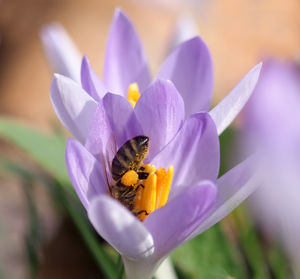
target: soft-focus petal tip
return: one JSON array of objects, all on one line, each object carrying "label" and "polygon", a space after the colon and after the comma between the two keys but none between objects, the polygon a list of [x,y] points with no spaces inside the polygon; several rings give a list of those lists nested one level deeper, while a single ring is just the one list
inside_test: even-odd
[{"label": "soft-focus petal tip", "polygon": [[60,84],[69,83],[73,83],[71,84],[75,83],[72,79],[67,77],[63,75],[58,73],[54,73],[53,76],[52,82],[50,88],[51,93],[53,91],[51,90],[54,85],[58,91],[59,89],[60,91],[59,86]]},{"label": "soft-focus petal tip", "polygon": [[141,91],[144,91],[150,82],[150,76],[145,52],[138,35],[131,20],[125,13],[120,10],[116,10],[110,29],[108,37],[104,61],[103,80],[108,90],[117,94],[126,95],[128,87],[131,83],[137,83]]},{"label": "soft-focus petal tip", "polygon": [[113,21],[113,23],[119,20],[130,22],[131,25],[131,22],[127,14],[119,7],[117,7],[114,12]]},{"label": "soft-focus petal tip", "polygon": [[247,73],[244,77],[233,89],[223,100],[210,111],[211,116],[215,123],[218,131],[219,135],[228,127],[237,116],[243,108],[253,93],[259,78],[262,66],[262,62],[260,62]]},{"label": "soft-focus petal tip", "polygon": [[116,7],[114,13],[114,17],[120,17],[118,16],[125,17],[127,20],[128,18],[127,14],[123,11],[121,7],[117,6],[119,7]]},{"label": "soft-focus petal tip", "polygon": [[54,31],[59,31],[57,32],[64,30],[62,26],[62,25],[57,22],[51,22],[41,27],[39,34],[43,42],[45,43],[46,39],[47,41],[49,37],[47,37],[52,35],[50,34]]},{"label": "soft-focus petal tip", "polygon": [[169,56],[168,56],[158,72],[158,77],[172,80],[172,81],[183,98],[185,103],[185,112],[187,117],[193,113],[200,111],[207,111],[210,105],[213,88],[213,66],[211,56],[208,48],[202,39],[198,35],[178,45]]},{"label": "soft-focus petal tip", "polygon": [[82,62],[82,64],[90,64],[88,59],[87,55],[83,55]]},{"label": "soft-focus petal tip", "polygon": [[53,76],[53,81],[57,81],[56,82],[60,80],[61,79],[67,79],[67,77],[63,75],[58,73],[54,73]]},{"label": "soft-focus petal tip", "polygon": [[166,79],[158,77],[158,78],[155,79],[152,84],[157,84],[155,85],[163,86],[168,85],[166,86],[171,86],[175,87],[174,83],[169,79]]},{"label": "soft-focus petal tip", "polygon": [[76,140],[72,138],[68,138],[66,141],[66,149],[70,148],[71,147],[75,144],[76,144]]},{"label": "soft-focus petal tip", "polygon": [[191,38],[186,41],[186,43],[199,45],[200,46],[206,46],[206,45],[203,40],[202,40],[200,36],[195,36]]},{"label": "soft-focus petal tip", "polygon": [[41,28],[40,32],[40,36],[42,44],[46,57],[54,72],[58,72],[67,76],[78,82],[80,81],[80,70],[81,56],[80,52],[75,44],[72,39],[62,25],[58,23],[54,22],[47,25]]}]

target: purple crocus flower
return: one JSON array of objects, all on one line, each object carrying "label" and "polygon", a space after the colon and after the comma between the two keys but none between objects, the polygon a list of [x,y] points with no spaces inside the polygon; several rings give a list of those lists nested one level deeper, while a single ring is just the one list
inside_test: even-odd
[{"label": "purple crocus flower", "polygon": [[[130,83],[137,83],[142,93],[150,83],[150,77],[145,54],[141,43],[131,22],[122,11],[116,10],[109,35],[104,67],[104,81],[100,80],[91,67],[87,58],[84,57],[80,66],[80,55],[75,45],[61,26],[57,24],[49,25],[42,30],[41,36],[45,51],[54,71],[72,79],[80,84],[85,94],[79,94],[75,97],[72,90],[65,89],[78,86],[68,79],[57,74],[51,92],[51,98],[57,113],[63,124],[70,130],[73,135],[83,142],[91,123],[85,121],[83,126],[82,119],[90,119],[96,107],[96,104],[108,91],[125,97]],[[185,115],[188,116],[196,112],[209,110],[213,88],[213,70],[211,57],[208,49],[204,42],[198,37],[194,37],[178,46],[167,58],[157,74],[157,78],[171,80],[179,91],[185,103]],[[261,67],[260,63],[250,71],[244,78],[220,104],[211,111],[211,115],[216,123],[220,134],[233,120],[247,101],[256,83]],[[89,104],[83,109],[82,104]],[[78,121],[73,121],[74,117]]]},{"label": "purple crocus flower", "polygon": [[243,130],[246,135],[252,148],[259,148],[264,153],[264,178],[262,187],[259,188],[250,199],[250,207],[255,218],[265,233],[281,240],[285,246],[286,250],[294,262],[295,266],[299,269],[300,257],[299,247],[300,239],[300,225],[298,221],[300,217],[300,208],[299,204],[300,188],[300,176],[299,171],[300,165],[299,154],[300,132],[300,67],[295,61],[281,61],[273,59],[268,59],[264,63],[259,81],[253,95],[249,101],[243,114],[244,120]]},{"label": "purple crocus flower", "polygon": [[[96,75],[84,57],[81,68],[81,86],[78,81],[56,74],[51,86],[51,97],[54,108],[61,121],[76,138],[68,140],[66,152],[67,167],[73,185],[81,201],[88,212],[89,218],[98,233],[122,255],[128,279],[140,278],[149,278],[160,264],[174,248],[206,230],[224,217],[250,194],[257,185],[257,177],[249,173],[250,158],[243,162],[218,179],[220,153],[218,136],[232,121],[245,104],[257,82],[261,66],[257,64],[219,105],[208,113],[212,90],[212,64],[209,52],[203,41],[197,37],[181,44],[173,51],[163,64],[154,82],[150,83],[150,77],[143,48],[130,21],[119,9],[115,14],[108,40],[103,82]],[[142,222],[118,201],[110,196],[108,190],[112,182],[111,163],[118,149],[128,140],[139,135],[145,135],[150,138],[149,152],[144,162],[163,169],[174,165],[174,173],[169,197],[166,205],[154,211]],[[136,81],[142,93],[133,109],[126,97],[128,87]],[[61,57],[60,49],[53,45],[45,47],[55,52],[48,56]],[[64,69],[70,68],[65,65],[70,62],[64,60]],[[44,35],[44,41],[49,33],[49,28]],[[52,44],[54,40],[47,40]]]}]

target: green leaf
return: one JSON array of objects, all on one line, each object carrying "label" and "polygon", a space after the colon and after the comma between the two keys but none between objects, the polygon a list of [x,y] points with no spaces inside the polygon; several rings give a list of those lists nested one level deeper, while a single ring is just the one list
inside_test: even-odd
[{"label": "green leaf", "polygon": [[69,179],[65,165],[65,160],[64,156],[65,152],[65,139],[60,135],[50,135],[25,126],[6,119],[1,118],[0,121],[0,135],[18,146],[28,153],[51,174],[56,177],[57,180],[64,185],[70,185]]},{"label": "green leaf", "polygon": [[219,223],[207,231],[181,246],[174,251],[172,255],[172,258],[178,270],[181,275],[180,278],[190,279],[205,278],[224,279],[233,277],[236,278],[245,278],[243,268],[238,259],[238,255],[233,246],[231,246],[223,232]]},{"label": "green leaf", "polygon": [[266,242],[258,233],[251,217],[244,206],[240,206],[234,213],[233,215],[237,229],[237,231],[240,240],[240,244],[244,251],[253,274],[251,278],[257,279],[278,278],[291,278],[292,276],[287,268],[289,264],[287,259],[283,252],[280,248],[275,242],[271,242],[271,245]]},{"label": "green leaf", "polygon": [[[43,183],[51,193],[54,200],[57,203],[65,210],[74,223],[94,258],[100,269],[107,279],[115,279],[119,278],[118,269],[111,256],[105,249],[104,245],[99,240],[99,238],[91,226],[87,218],[86,213],[77,197],[72,189],[64,187],[58,182],[54,183],[45,178],[33,173],[29,170],[21,166],[8,161],[0,161],[0,165],[5,169],[21,177],[25,180],[38,181]],[[31,252],[30,256],[34,256],[32,248],[35,247],[27,246],[32,250],[28,251]],[[30,201],[33,202],[32,198]],[[28,242],[27,244],[32,244]]]},{"label": "green leaf", "polygon": [[72,219],[78,230],[81,234],[87,246],[94,257],[98,266],[99,266],[101,270],[107,279],[115,279],[119,278],[118,269],[117,267],[110,257],[101,244],[99,240],[96,236],[93,229],[92,229],[90,224],[87,219],[82,214],[83,209],[81,205],[79,209],[76,205],[76,203],[74,200],[74,195],[68,195],[67,189],[65,190],[58,184],[57,190],[61,201],[67,212]]},{"label": "green leaf", "polygon": [[[68,174],[65,165],[65,139],[60,135],[50,135],[25,126],[6,119],[0,119],[0,136],[15,144],[28,153],[47,171],[54,176],[58,183],[56,189],[58,189],[60,201],[63,205],[77,227],[99,266],[107,278],[114,279],[118,276],[116,267],[104,250],[98,240],[86,217],[83,217],[78,210],[78,208],[75,204],[74,190],[71,186]],[[23,176],[31,176],[26,170],[19,166],[2,162],[3,167],[5,164],[10,170],[18,173]]]},{"label": "green leaf", "polygon": [[288,259],[283,250],[278,243],[272,243],[271,247],[269,247],[268,256],[269,261],[273,272],[276,278],[280,279],[291,278],[293,277],[291,273],[290,267],[290,263]]},{"label": "green leaf", "polygon": [[220,171],[219,176],[221,176],[239,162],[235,162],[237,158],[233,158],[232,154],[235,153],[232,151],[236,150],[236,145],[237,147],[236,140],[236,135],[237,131],[232,128],[227,128],[221,135],[219,139],[220,139]]},{"label": "green leaf", "polygon": [[27,203],[28,216],[29,222],[28,226],[28,230],[25,235],[25,244],[29,265],[32,278],[35,278],[38,272],[40,262],[39,261],[39,250],[42,244],[42,239],[41,226],[39,222],[39,218],[35,199],[34,194],[33,184],[33,180],[25,178],[23,182],[24,190]]}]

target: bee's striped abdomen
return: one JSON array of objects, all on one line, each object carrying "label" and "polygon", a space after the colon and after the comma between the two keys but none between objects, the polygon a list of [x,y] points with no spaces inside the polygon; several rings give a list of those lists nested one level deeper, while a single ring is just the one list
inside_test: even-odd
[{"label": "bee's striped abdomen", "polygon": [[112,178],[117,181],[129,170],[136,170],[145,157],[148,151],[149,142],[149,138],[146,136],[138,136],[129,140],[124,144],[120,148],[114,158],[112,162]]}]

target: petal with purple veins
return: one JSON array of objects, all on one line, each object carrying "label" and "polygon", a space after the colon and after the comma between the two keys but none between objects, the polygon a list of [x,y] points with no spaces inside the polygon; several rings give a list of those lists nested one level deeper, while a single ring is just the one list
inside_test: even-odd
[{"label": "petal with purple veins", "polygon": [[116,141],[115,136],[112,131],[111,126],[103,105],[103,101],[100,101],[98,104],[93,117],[90,130],[87,137],[85,144],[86,149],[98,160],[102,163],[105,178],[108,184],[111,182],[111,176],[110,171],[111,167],[111,163],[116,152]]},{"label": "petal with purple veins", "polygon": [[217,192],[216,188],[210,181],[203,181],[200,185],[190,187],[183,192],[171,201],[170,201],[163,207],[155,211],[148,216],[145,221],[145,225],[152,235],[156,249],[156,255],[163,256],[169,253],[179,245],[186,241],[190,235],[201,223],[207,216],[211,209],[215,201]]},{"label": "petal with purple veins", "polygon": [[173,198],[177,195],[184,189],[190,185],[194,185],[202,180],[210,180],[214,182],[216,181],[219,170],[219,162],[220,158],[219,141],[215,125],[208,113],[198,113],[190,116],[185,122],[183,126],[174,139],[155,157],[151,163],[157,166],[163,167],[167,169],[170,165],[174,165],[174,174],[169,198]]},{"label": "petal with purple veins", "polygon": [[129,85],[136,82],[142,92],[147,87],[150,82],[150,77],[146,58],[144,50],[132,23],[122,11],[116,10],[107,43],[104,66],[104,83],[109,91],[117,94],[126,95]]},{"label": "petal with purple veins", "polygon": [[136,116],[142,127],[144,135],[148,136],[150,139],[150,144],[148,161],[152,159],[176,134],[182,125],[184,118],[184,104],[182,98],[175,87],[172,82],[158,79],[150,85],[146,91],[141,96],[134,109]]},{"label": "petal with purple veins", "polygon": [[122,255],[124,255],[129,258],[139,260],[151,256],[154,251],[154,245],[152,236],[141,221],[116,200],[107,196],[101,196],[92,201],[88,211],[88,215],[91,222],[98,233],[113,247]]},{"label": "petal with purple veins", "polygon": [[94,112],[96,108],[97,104],[95,100],[90,96],[75,82],[71,79],[61,75],[55,74],[51,85],[50,94],[51,100],[55,111],[57,115],[63,124],[80,142],[84,142],[89,131]]},{"label": "petal with purple veins", "polygon": [[193,113],[204,111],[208,111],[212,97],[213,83],[213,69],[212,60],[208,49],[204,42],[198,37],[196,37],[181,44],[169,55],[159,71],[157,76],[160,78],[168,79],[172,81],[184,99],[186,118]]},{"label": "petal with purple veins", "polygon": [[96,160],[94,156],[87,151],[80,143],[73,139],[69,139],[67,143],[66,150],[66,162],[67,168],[72,184],[74,187],[79,198],[86,209],[88,208],[91,200],[95,197],[101,195],[106,194],[108,190],[107,185],[103,177],[102,172],[102,167],[100,162]]},{"label": "petal with purple veins", "polygon": [[113,132],[115,136],[117,145],[119,147],[125,143],[128,140],[136,136],[143,134],[141,127],[137,119],[133,109],[127,100],[123,97],[119,95],[108,93],[103,99],[103,104]]}]

